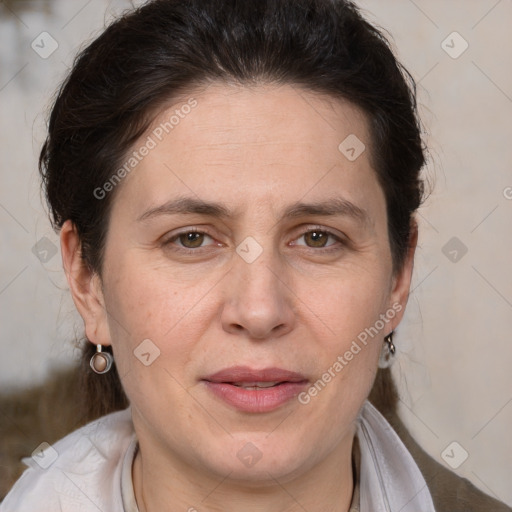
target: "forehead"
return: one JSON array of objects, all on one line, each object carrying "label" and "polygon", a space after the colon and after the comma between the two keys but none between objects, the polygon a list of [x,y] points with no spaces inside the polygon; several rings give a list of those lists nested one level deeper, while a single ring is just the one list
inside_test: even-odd
[{"label": "forehead", "polygon": [[[171,120],[177,124],[162,136],[173,134],[176,143],[182,142],[191,134],[182,128],[186,127],[194,131],[193,148],[186,144],[181,151],[195,151],[205,144],[211,149],[237,150],[249,148],[274,141],[292,145],[303,144],[309,154],[314,143],[318,144],[320,137],[324,140],[323,145],[336,149],[341,141],[350,135],[357,135],[369,144],[369,136],[366,117],[360,109],[347,101],[301,88],[295,85],[279,85],[265,84],[245,86],[215,83],[186,96],[183,96],[170,107],[159,114],[153,123],[152,131],[165,126]],[[197,103],[193,110],[186,107],[192,97]],[[181,114],[179,121],[174,114],[179,114],[182,109],[185,115]],[[223,144],[227,144],[226,148],[218,147]]]},{"label": "forehead", "polygon": [[149,201],[157,203],[169,200],[169,195],[187,193],[209,200],[218,199],[220,195],[229,203],[267,198],[275,204],[287,198],[293,200],[306,195],[313,200],[339,189],[355,201],[376,192],[377,180],[370,161],[370,138],[366,117],[358,108],[348,102],[288,85],[241,86],[215,83],[206,88],[193,91],[176,99],[156,116],[151,126],[134,148],[145,144],[152,147],[140,160],[123,185],[127,190],[120,195],[131,195],[130,190],[137,190],[136,197],[132,197],[130,203],[135,207],[140,203]]}]

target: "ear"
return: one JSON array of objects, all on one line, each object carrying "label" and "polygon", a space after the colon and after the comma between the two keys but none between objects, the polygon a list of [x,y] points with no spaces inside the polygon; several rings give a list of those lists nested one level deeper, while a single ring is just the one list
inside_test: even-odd
[{"label": "ear", "polygon": [[111,344],[108,322],[108,317],[105,306],[100,277],[98,273],[90,269],[82,257],[80,238],[75,225],[68,219],[62,226],[60,236],[61,252],[64,269],[74,303],[84,322],[86,336],[92,343],[106,346]]},{"label": "ear", "polygon": [[412,218],[409,243],[402,267],[397,270],[393,278],[389,307],[397,312],[392,322],[392,330],[395,330],[403,317],[409,296],[413,270],[414,264],[414,257],[418,239],[418,226],[416,220]]}]

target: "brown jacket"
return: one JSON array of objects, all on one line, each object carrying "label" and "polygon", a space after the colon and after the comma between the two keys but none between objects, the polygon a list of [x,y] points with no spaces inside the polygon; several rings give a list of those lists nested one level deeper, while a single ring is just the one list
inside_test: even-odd
[{"label": "brown jacket", "polygon": [[460,477],[435,460],[422,449],[412,437],[399,417],[397,413],[398,394],[389,369],[379,371],[369,399],[378,408],[395,430],[413,457],[424,477],[432,496],[436,512],[512,512],[511,508],[482,492],[466,479]]}]

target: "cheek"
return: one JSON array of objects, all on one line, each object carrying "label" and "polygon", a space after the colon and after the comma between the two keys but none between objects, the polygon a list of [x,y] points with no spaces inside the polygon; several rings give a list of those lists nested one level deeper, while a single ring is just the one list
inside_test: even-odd
[{"label": "cheek", "polygon": [[[336,410],[339,405],[354,402],[355,407],[367,396],[374,378],[383,338],[388,332],[390,320],[382,319],[388,305],[389,280],[386,273],[377,271],[373,272],[349,272],[343,276],[326,280],[323,288],[305,289],[301,292],[306,308],[310,310],[311,325],[317,324],[316,337],[317,378],[321,380],[317,387],[323,396],[322,401]],[[330,389],[327,393],[323,391],[323,384]]]},{"label": "cheek", "polygon": [[[131,338],[159,336],[166,330],[170,330],[177,321],[185,315],[190,302],[194,300],[195,291],[190,282],[185,283],[177,276],[172,276],[152,267],[142,258],[133,253],[136,251],[127,251],[124,257],[117,259],[117,264],[109,269],[105,286],[105,298],[109,311],[117,313],[116,321],[130,333]],[[110,322],[112,326],[116,330],[116,322]]]},{"label": "cheek", "polygon": [[330,276],[326,276],[313,287],[311,283],[304,283],[298,295],[317,320],[324,326],[327,337],[336,346],[340,348],[350,340],[356,339],[359,334],[374,325],[388,305],[389,299],[390,282],[389,275],[379,269],[369,271],[367,267],[363,269],[348,268]]},{"label": "cheek", "polygon": [[186,385],[184,373],[201,348],[198,343],[213,322],[212,317],[217,309],[215,303],[215,283],[219,279],[217,275],[194,277],[165,268],[157,268],[149,264],[144,254],[137,251],[126,251],[123,257],[117,258],[117,264],[109,269],[105,283],[105,299],[109,316],[109,330],[120,376],[134,372],[142,379],[152,378],[150,373],[144,371],[145,367],[137,357],[144,353],[157,354],[154,366],[164,367]]}]

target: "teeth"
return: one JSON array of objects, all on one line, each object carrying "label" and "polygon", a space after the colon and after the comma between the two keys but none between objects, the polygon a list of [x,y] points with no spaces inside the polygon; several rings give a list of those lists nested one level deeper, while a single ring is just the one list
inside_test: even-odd
[{"label": "teeth", "polygon": [[235,386],[250,390],[255,390],[263,388],[267,388],[272,387],[280,383],[280,382],[275,381],[277,382],[249,382],[241,384],[239,383],[231,383]]}]

